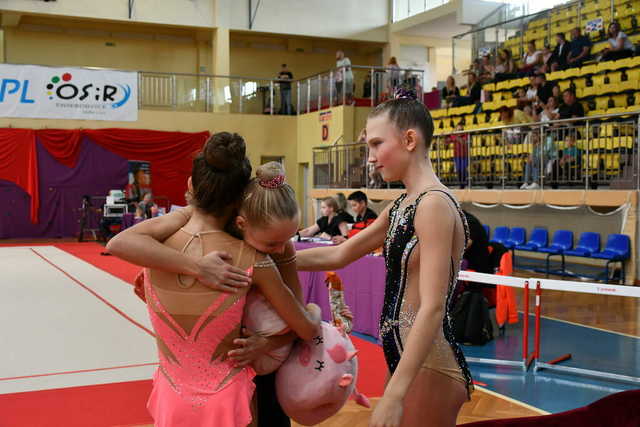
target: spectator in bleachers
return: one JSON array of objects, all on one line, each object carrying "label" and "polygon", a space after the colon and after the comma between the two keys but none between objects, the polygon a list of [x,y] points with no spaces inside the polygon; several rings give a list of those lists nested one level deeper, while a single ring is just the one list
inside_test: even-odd
[{"label": "spectator in bleachers", "polygon": [[498,82],[511,79],[515,77],[516,67],[512,57],[511,51],[508,49],[500,49],[498,53],[497,59],[497,63],[493,70],[493,81]]},{"label": "spectator in bleachers", "polygon": [[525,146],[529,147],[531,151],[525,164],[525,169],[524,182],[520,188],[521,189],[535,189],[539,188],[538,180],[539,182],[541,159],[542,153],[540,132],[537,129],[529,133],[525,138]]},{"label": "spectator in bleachers", "polygon": [[592,45],[591,41],[588,36],[581,35],[581,29],[577,27],[571,31],[572,36],[572,40],[569,47],[569,53],[567,59],[567,67],[570,68],[581,67],[584,61],[588,60],[589,58]]},{"label": "spectator in bleachers", "polygon": [[481,87],[479,83],[476,74],[472,72],[468,73],[468,86],[467,84],[468,92],[467,90],[468,96],[459,96],[454,100],[453,105],[454,107],[461,106],[476,104],[480,103],[481,95]]},{"label": "spectator in bleachers", "polygon": [[524,115],[527,119],[527,122],[534,122],[535,120],[534,115],[535,117],[534,111],[531,105],[525,105],[522,110]]},{"label": "spectator in bleachers", "polygon": [[[455,134],[449,136],[449,148],[453,148],[455,170],[457,175],[460,187],[461,189],[466,188],[468,163],[468,141],[469,135],[465,133]],[[455,128],[456,132],[460,132],[464,130],[463,124],[459,124]]]},{"label": "spectator in bleachers", "polygon": [[539,68],[539,72],[544,73],[550,72],[552,67],[553,53],[553,52],[548,44],[545,44],[542,51],[543,65]]},{"label": "spectator in bleachers", "polygon": [[518,124],[523,123],[530,123],[531,119],[521,110],[510,107],[504,106],[500,108],[500,120],[506,125]]},{"label": "spectator in bleachers", "polygon": [[568,87],[563,93],[563,104],[559,108],[559,119],[581,118],[585,116],[584,108],[581,103],[577,101],[576,95],[574,90]]},{"label": "spectator in bleachers", "polygon": [[633,44],[626,34],[622,32],[618,23],[613,21],[609,26],[608,31],[608,39],[609,47],[604,49],[602,53],[601,60],[604,61],[616,60],[626,58],[633,56]]},{"label": "spectator in bleachers", "polygon": [[442,100],[446,107],[451,106],[456,98],[460,96],[460,92],[458,87],[456,85],[455,80],[453,76],[449,76],[446,81],[446,83],[441,92]]},{"label": "spectator in bleachers", "polygon": [[542,52],[536,49],[536,45],[534,41],[530,41],[527,45],[527,51],[523,57],[523,63],[519,70],[523,73],[528,74],[534,72],[536,68],[542,65]]},{"label": "spectator in bleachers", "polygon": [[559,117],[559,111],[557,98],[553,96],[548,98],[547,103],[543,106],[541,111],[537,116],[535,121],[544,122],[548,122],[552,120],[557,120]]},{"label": "spectator in bleachers", "polygon": [[536,79],[533,76],[529,78],[530,80],[530,84],[526,90],[522,89],[517,91],[517,95],[518,107],[522,109],[525,105],[529,105],[535,101],[537,96],[538,86]]},{"label": "spectator in bleachers", "polygon": [[556,46],[553,51],[551,61],[551,71],[556,71],[565,69],[567,66],[567,58],[569,53],[570,47],[567,41],[564,33],[556,33]]},{"label": "spectator in bleachers", "polygon": [[581,158],[581,152],[576,146],[576,140],[575,135],[570,134],[565,137],[566,146],[562,151],[562,157],[558,161],[559,169],[558,167],[559,176],[565,180],[577,178],[577,172],[579,169]]},{"label": "spectator in bleachers", "polygon": [[148,192],[144,194],[143,199],[138,205],[138,209],[140,210],[141,216],[142,218],[147,219],[154,217],[152,210],[156,205],[153,200],[152,192]]},{"label": "spectator in bleachers", "polygon": [[536,98],[537,102],[543,105],[547,103],[549,98],[553,96],[554,89],[557,85],[556,83],[551,81],[547,81],[546,76],[544,73],[535,76],[535,81],[537,89]]}]

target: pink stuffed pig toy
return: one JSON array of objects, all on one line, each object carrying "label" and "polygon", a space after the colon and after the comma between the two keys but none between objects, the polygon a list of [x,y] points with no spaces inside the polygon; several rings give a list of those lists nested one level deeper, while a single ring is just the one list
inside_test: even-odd
[{"label": "pink stuffed pig toy", "polygon": [[337,327],[322,321],[320,335],[309,341],[297,341],[289,357],[277,372],[276,381],[277,397],[285,413],[298,423],[308,426],[318,424],[338,412],[352,395],[358,403],[369,408],[369,401],[365,396],[357,392],[356,385],[358,369],[357,352],[348,336],[341,327]]}]

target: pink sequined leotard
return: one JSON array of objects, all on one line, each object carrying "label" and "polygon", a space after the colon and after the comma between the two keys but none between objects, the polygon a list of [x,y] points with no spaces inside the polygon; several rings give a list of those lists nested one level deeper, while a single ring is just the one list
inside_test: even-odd
[{"label": "pink sequined leotard", "polygon": [[[253,378],[255,374],[251,368],[235,369],[225,355],[232,349],[232,341],[239,336],[247,290],[233,294],[224,294],[213,291],[201,284],[172,274],[155,270],[145,270],[145,290],[149,313],[156,335],[160,365],[154,376],[153,390],[147,406],[154,419],[154,427],[197,427],[201,426],[234,427],[247,426],[252,420],[250,405],[254,390]],[[167,240],[166,244],[178,248],[182,246],[184,252],[194,254],[201,251],[205,254],[215,249],[225,251],[232,255],[236,266],[246,269],[256,263],[256,251],[224,232],[205,232],[193,234],[183,230]],[[201,245],[192,244],[199,239]]]}]

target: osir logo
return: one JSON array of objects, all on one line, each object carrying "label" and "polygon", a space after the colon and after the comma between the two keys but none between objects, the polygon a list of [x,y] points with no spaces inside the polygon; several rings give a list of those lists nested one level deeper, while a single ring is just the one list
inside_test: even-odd
[{"label": "osir logo", "polygon": [[126,85],[119,84],[115,85],[106,84],[102,85],[97,85],[93,83],[80,84],[72,81],[74,76],[68,72],[58,76],[53,76],[46,87],[49,100],[76,101],[90,101],[86,103],[97,102],[101,104],[110,104],[113,109],[120,108],[128,102],[131,96],[131,88],[128,84]]}]

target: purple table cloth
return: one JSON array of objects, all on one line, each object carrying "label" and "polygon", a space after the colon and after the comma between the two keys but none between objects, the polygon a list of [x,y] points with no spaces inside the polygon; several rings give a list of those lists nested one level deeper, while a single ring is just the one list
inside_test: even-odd
[{"label": "purple table cloth", "polygon": [[[366,256],[356,261],[345,268],[339,270],[335,270],[342,280],[344,287],[345,300],[354,315],[353,331],[379,338],[379,320],[384,299],[385,277],[384,257]],[[331,318],[328,291],[324,282],[325,278],[325,272],[300,272],[300,278],[306,303],[316,303],[322,308],[323,319],[329,321]],[[295,244],[297,251],[325,245],[311,243],[299,242]]]}]

